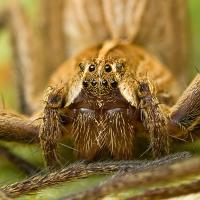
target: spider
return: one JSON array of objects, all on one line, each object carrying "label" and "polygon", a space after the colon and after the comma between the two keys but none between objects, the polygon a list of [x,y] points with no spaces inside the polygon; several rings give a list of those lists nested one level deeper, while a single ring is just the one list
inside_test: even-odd
[{"label": "spider", "polygon": [[[196,135],[199,131],[200,117],[200,75],[198,74],[184,92],[181,83],[183,75],[181,65],[185,63],[186,45],[185,21],[186,17],[185,2],[181,0],[160,3],[156,2],[159,9],[153,15],[154,3],[144,0],[112,3],[112,1],[69,1],[64,5],[64,1],[50,2],[43,0],[43,15],[48,14],[44,19],[39,44],[33,42],[33,33],[27,23],[25,16],[17,2],[7,7],[0,14],[0,25],[4,26],[7,22],[12,31],[15,51],[15,61],[21,107],[21,111],[28,116],[1,111],[0,116],[0,139],[6,141],[13,141],[25,143],[40,143],[46,167],[54,172],[49,172],[45,175],[33,176],[24,181],[3,187],[0,194],[1,199],[7,199],[35,191],[44,187],[98,173],[118,172],[114,178],[107,182],[88,191],[64,199],[93,199],[102,198],[106,195],[122,189],[133,187],[137,185],[148,185],[162,180],[167,181],[183,176],[198,175],[200,163],[198,157],[178,163],[173,162],[191,157],[186,153],[181,153],[164,156],[170,153],[172,139],[186,137],[190,134]],[[199,192],[199,180],[175,187],[148,190],[141,196],[132,197],[132,199],[159,197],[168,197]],[[63,164],[58,152],[58,142],[67,139],[72,140],[74,152],[78,160],[85,160],[71,165],[66,168],[62,168]],[[14,163],[31,174],[37,170],[27,162],[12,154],[8,149],[1,147],[1,152]],[[68,11],[66,19],[67,41],[68,47],[64,47],[65,38],[62,29],[64,8]],[[150,161],[132,160],[142,153],[145,147],[145,153],[156,160]],[[77,37],[77,29],[85,30],[85,40],[81,41],[75,39],[84,37],[79,33]],[[42,90],[45,84],[49,86],[44,93],[43,103],[40,102]],[[64,53],[67,48],[69,58],[59,68],[55,69],[68,56]],[[87,6],[91,6],[97,15],[92,16]],[[176,38],[176,30],[182,30],[182,37]],[[155,23],[155,28],[150,35],[149,31],[152,23]],[[162,10],[163,20],[156,20]],[[118,17],[119,8],[125,11]],[[173,69],[166,68],[165,64],[172,65]],[[71,56],[74,52],[80,50],[78,54]],[[49,13],[45,12],[44,8],[49,8]],[[110,159],[110,161],[100,161],[103,159]],[[78,11],[81,16],[75,16]],[[179,70],[179,75],[173,75]],[[46,69],[41,67],[45,63]],[[167,21],[170,25],[165,27]],[[77,41],[79,45],[75,48]]]}]

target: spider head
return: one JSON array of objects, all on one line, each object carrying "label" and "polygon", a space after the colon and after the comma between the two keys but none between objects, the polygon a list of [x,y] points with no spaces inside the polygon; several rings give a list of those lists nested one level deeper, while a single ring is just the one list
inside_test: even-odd
[{"label": "spider head", "polygon": [[95,58],[94,60],[79,64],[80,70],[83,71],[82,85],[85,92],[98,97],[102,96],[109,95],[113,92],[116,92],[118,89],[119,79],[117,75],[117,72],[119,69],[123,71],[124,65],[122,62],[117,62],[111,59],[101,59]]},{"label": "spider head", "polygon": [[[133,50],[128,48],[130,47],[125,44],[117,43],[117,45],[113,45],[113,44],[108,42],[108,43],[94,47],[83,52],[76,58],[76,74],[73,78],[72,84],[70,86],[69,101],[68,105],[78,99],[80,100],[87,99],[87,101],[92,100],[89,102],[101,101],[100,105],[104,104],[105,105],[108,101],[113,103],[118,102],[115,106],[121,106],[121,102],[126,102],[126,104],[130,104],[135,107],[137,106],[136,98],[135,87],[137,83],[134,78],[135,76],[135,69],[138,64],[138,57],[133,58],[131,53],[125,52]],[[106,107],[112,107],[110,105]]]}]

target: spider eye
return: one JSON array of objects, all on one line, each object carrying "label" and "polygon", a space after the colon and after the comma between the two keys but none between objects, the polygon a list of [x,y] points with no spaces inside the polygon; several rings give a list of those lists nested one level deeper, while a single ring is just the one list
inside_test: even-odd
[{"label": "spider eye", "polygon": [[105,80],[102,80],[102,84],[103,86],[107,86],[108,84],[109,83]]},{"label": "spider eye", "polygon": [[79,67],[82,72],[84,71],[85,67],[83,63],[79,63]]},{"label": "spider eye", "polygon": [[92,72],[95,70],[95,65],[93,64],[92,63],[89,67],[89,71]]},{"label": "spider eye", "polygon": [[110,83],[113,88],[116,88],[118,84],[118,82],[114,80],[112,80],[111,83]]},{"label": "spider eye", "polygon": [[118,63],[116,64],[116,68],[119,72],[120,71],[124,68],[124,64],[122,63]]},{"label": "spider eye", "polygon": [[146,92],[150,92],[150,90],[148,84],[144,83],[141,83],[139,89],[139,90],[141,93]]},{"label": "spider eye", "polygon": [[96,82],[98,81],[94,80],[91,82],[92,86],[94,86],[98,83]]},{"label": "spider eye", "polygon": [[105,71],[107,72],[111,72],[112,68],[109,64],[106,64],[105,67]]},{"label": "spider eye", "polygon": [[83,86],[86,87],[88,87],[88,81],[84,80],[83,82]]}]

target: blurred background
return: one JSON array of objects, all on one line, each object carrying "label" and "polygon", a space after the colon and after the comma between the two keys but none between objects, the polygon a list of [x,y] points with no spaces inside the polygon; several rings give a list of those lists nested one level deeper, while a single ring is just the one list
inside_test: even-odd
[{"label": "blurred background", "polygon": [[[0,30],[0,109],[10,109],[17,110],[16,93],[15,87],[14,74],[12,70],[12,46],[10,40],[10,35],[9,31],[4,29],[5,30]],[[191,31],[189,41],[190,39],[191,45],[189,63],[186,69],[189,82],[194,77],[198,69],[200,70],[200,0],[188,0],[189,18],[189,25]],[[88,187],[104,179],[104,177],[94,177],[82,180],[77,183],[71,183],[67,185],[68,189],[67,192],[65,186],[61,187],[58,191],[58,188],[49,190],[48,192],[41,192],[35,196],[27,197],[18,199],[51,199],[52,196],[64,194],[74,192],[86,185]],[[3,160],[3,162],[0,162],[0,185],[8,184],[9,183],[25,178],[25,175],[20,172],[14,167],[7,162]],[[38,147],[24,147],[15,144],[12,146],[14,151],[35,164],[36,162],[40,167],[42,164],[41,153]],[[21,0],[22,5],[26,10],[30,21],[34,22],[34,20],[38,17],[35,13],[37,12],[37,5],[41,0]],[[187,146],[184,150],[188,149],[195,152],[200,152],[199,143],[194,143],[194,144]],[[13,0],[0,0],[0,9],[7,3]]]}]

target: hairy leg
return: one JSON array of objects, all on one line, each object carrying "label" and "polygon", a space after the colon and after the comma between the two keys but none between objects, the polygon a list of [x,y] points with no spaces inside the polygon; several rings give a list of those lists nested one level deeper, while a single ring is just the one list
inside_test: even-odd
[{"label": "hairy leg", "polygon": [[195,132],[198,133],[200,129],[200,74],[197,74],[197,75],[188,87],[183,93],[182,95],[177,102],[175,106],[172,107],[170,115],[170,120],[168,126],[169,126],[170,134],[177,136],[183,136],[189,133]]},{"label": "hairy leg", "polygon": [[153,189],[148,190],[143,193],[143,194],[131,197],[126,200],[139,200],[143,199],[147,200],[158,199],[166,199],[168,198],[181,196],[195,193],[200,192],[200,179],[197,179],[197,180],[187,183],[176,186],[160,187]]},{"label": "hairy leg", "polygon": [[[24,143],[28,144],[39,143],[39,125],[38,125],[32,120],[25,117],[25,116],[8,113],[1,111],[0,112],[0,140],[7,141]],[[38,172],[39,170],[31,164],[14,154],[7,148],[1,145],[0,146],[0,156],[3,156],[17,167],[29,175],[32,175]]]},{"label": "hairy leg", "polygon": [[198,134],[200,127],[200,74],[198,74],[192,82],[184,92],[177,102],[168,113],[163,109],[158,100],[155,92],[154,87],[148,79],[138,80],[138,96],[140,100],[140,105],[142,121],[144,126],[150,135],[150,146],[155,157],[160,156],[164,154],[169,153],[169,136],[174,137],[181,137],[186,135],[189,133],[193,133]]},{"label": "hairy leg", "polygon": [[21,115],[16,115],[14,114],[1,111],[0,112],[0,140],[9,141],[13,141],[25,143],[38,143],[39,141],[39,136],[38,138],[39,133],[39,129],[38,125],[35,125],[33,121],[28,119]]},{"label": "hairy leg", "polygon": [[39,190],[46,187],[58,184],[64,182],[72,181],[78,179],[92,175],[101,174],[106,174],[119,171],[120,176],[122,172],[126,172],[137,173],[149,169],[156,168],[161,165],[170,164],[190,157],[190,154],[183,152],[184,153],[179,153],[167,156],[161,159],[153,161],[146,161],[148,160],[143,161],[139,160],[140,161],[121,161],[99,162],[86,164],[81,162],[77,163],[71,165],[66,168],[50,173],[44,176],[35,176],[28,179],[24,181],[9,185],[1,189],[9,196],[12,197],[16,197],[28,193]]},{"label": "hairy leg", "polygon": [[64,85],[62,85],[58,87],[49,87],[47,93],[45,97],[45,106],[43,112],[43,120],[40,129],[40,135],[39,133],[40,142],[43,152],[44,157],[46,164],[49,168],[53,168],[58,166],[61,164],[60,163],[57,152],[57,145],[59,138],[60,140],[63,134],[62,131],[62,123],[61,125],[62,118],[61,120],[62,110],[60,110],[64,107],[65,103],[65,97],[66,93],[65,89],[66,89]]},{"label": "hairy leg", "polygon": [[47,166],[51,168],[59,164],[59,160],[57,154],[57,144],[58,140],[62,137],[62,129],[61,131],[62,126],[61,121],[64,119],[61,119],[61,113],[62,115],[61,109],[64,105],[65,99],[65,88],[62,84],[62,86],[53,88],[49,88],[48,93],[45,98],[45,107],[43,113],[42,122],[29,118],[25,118],[27,117],[21,115],[17,115],[0,111],[0,140],[9,141],[13,141],[27,143],[31,144],[32,143],[41,143],[41,146],[44,153],[44,156]]},{"label": "hairy leg", "polygon": [[0,199],[3,200],[13,200],[7,196],[4,192],[0,191]]},{"label": "hairy leg", "polygon": [[141,80],[138,80],[138,92],[139,102],[140,102],[139,106],[141,113],[141,119],[145,128],[147,131],[149,135],[150,139],[150,147],[152,151],[153,156],[156,157],[160,157],[169,153],[169,141],[167,131],[167,115],[161,107],[156,95],[155,89],[152,83],[146,78],[142,79],[141,77]]},{"label": "hairy leg", "polygon": [[[91,189],[72,195],[59,199],[61,200],[90,200],[102,198],[108,195],[125,191],[135,188],[135,189],[139,187],[146,186],[150,186],[153,184],[157,184],[162,182],[167,182],[192,176],[199,175],[200,171],[200,159],[196,158],[192,158],[181,162],[173,163],[166,165],[148,169],[143,170],[136,174],[135,171],[123,174],[123,176],[118,176],[111,179],[106,182]],[[194,192],[194,188],[189,188],[188,186],[188,190],[187,194]],[[193,185],[196,187],[196,184]]]}]

